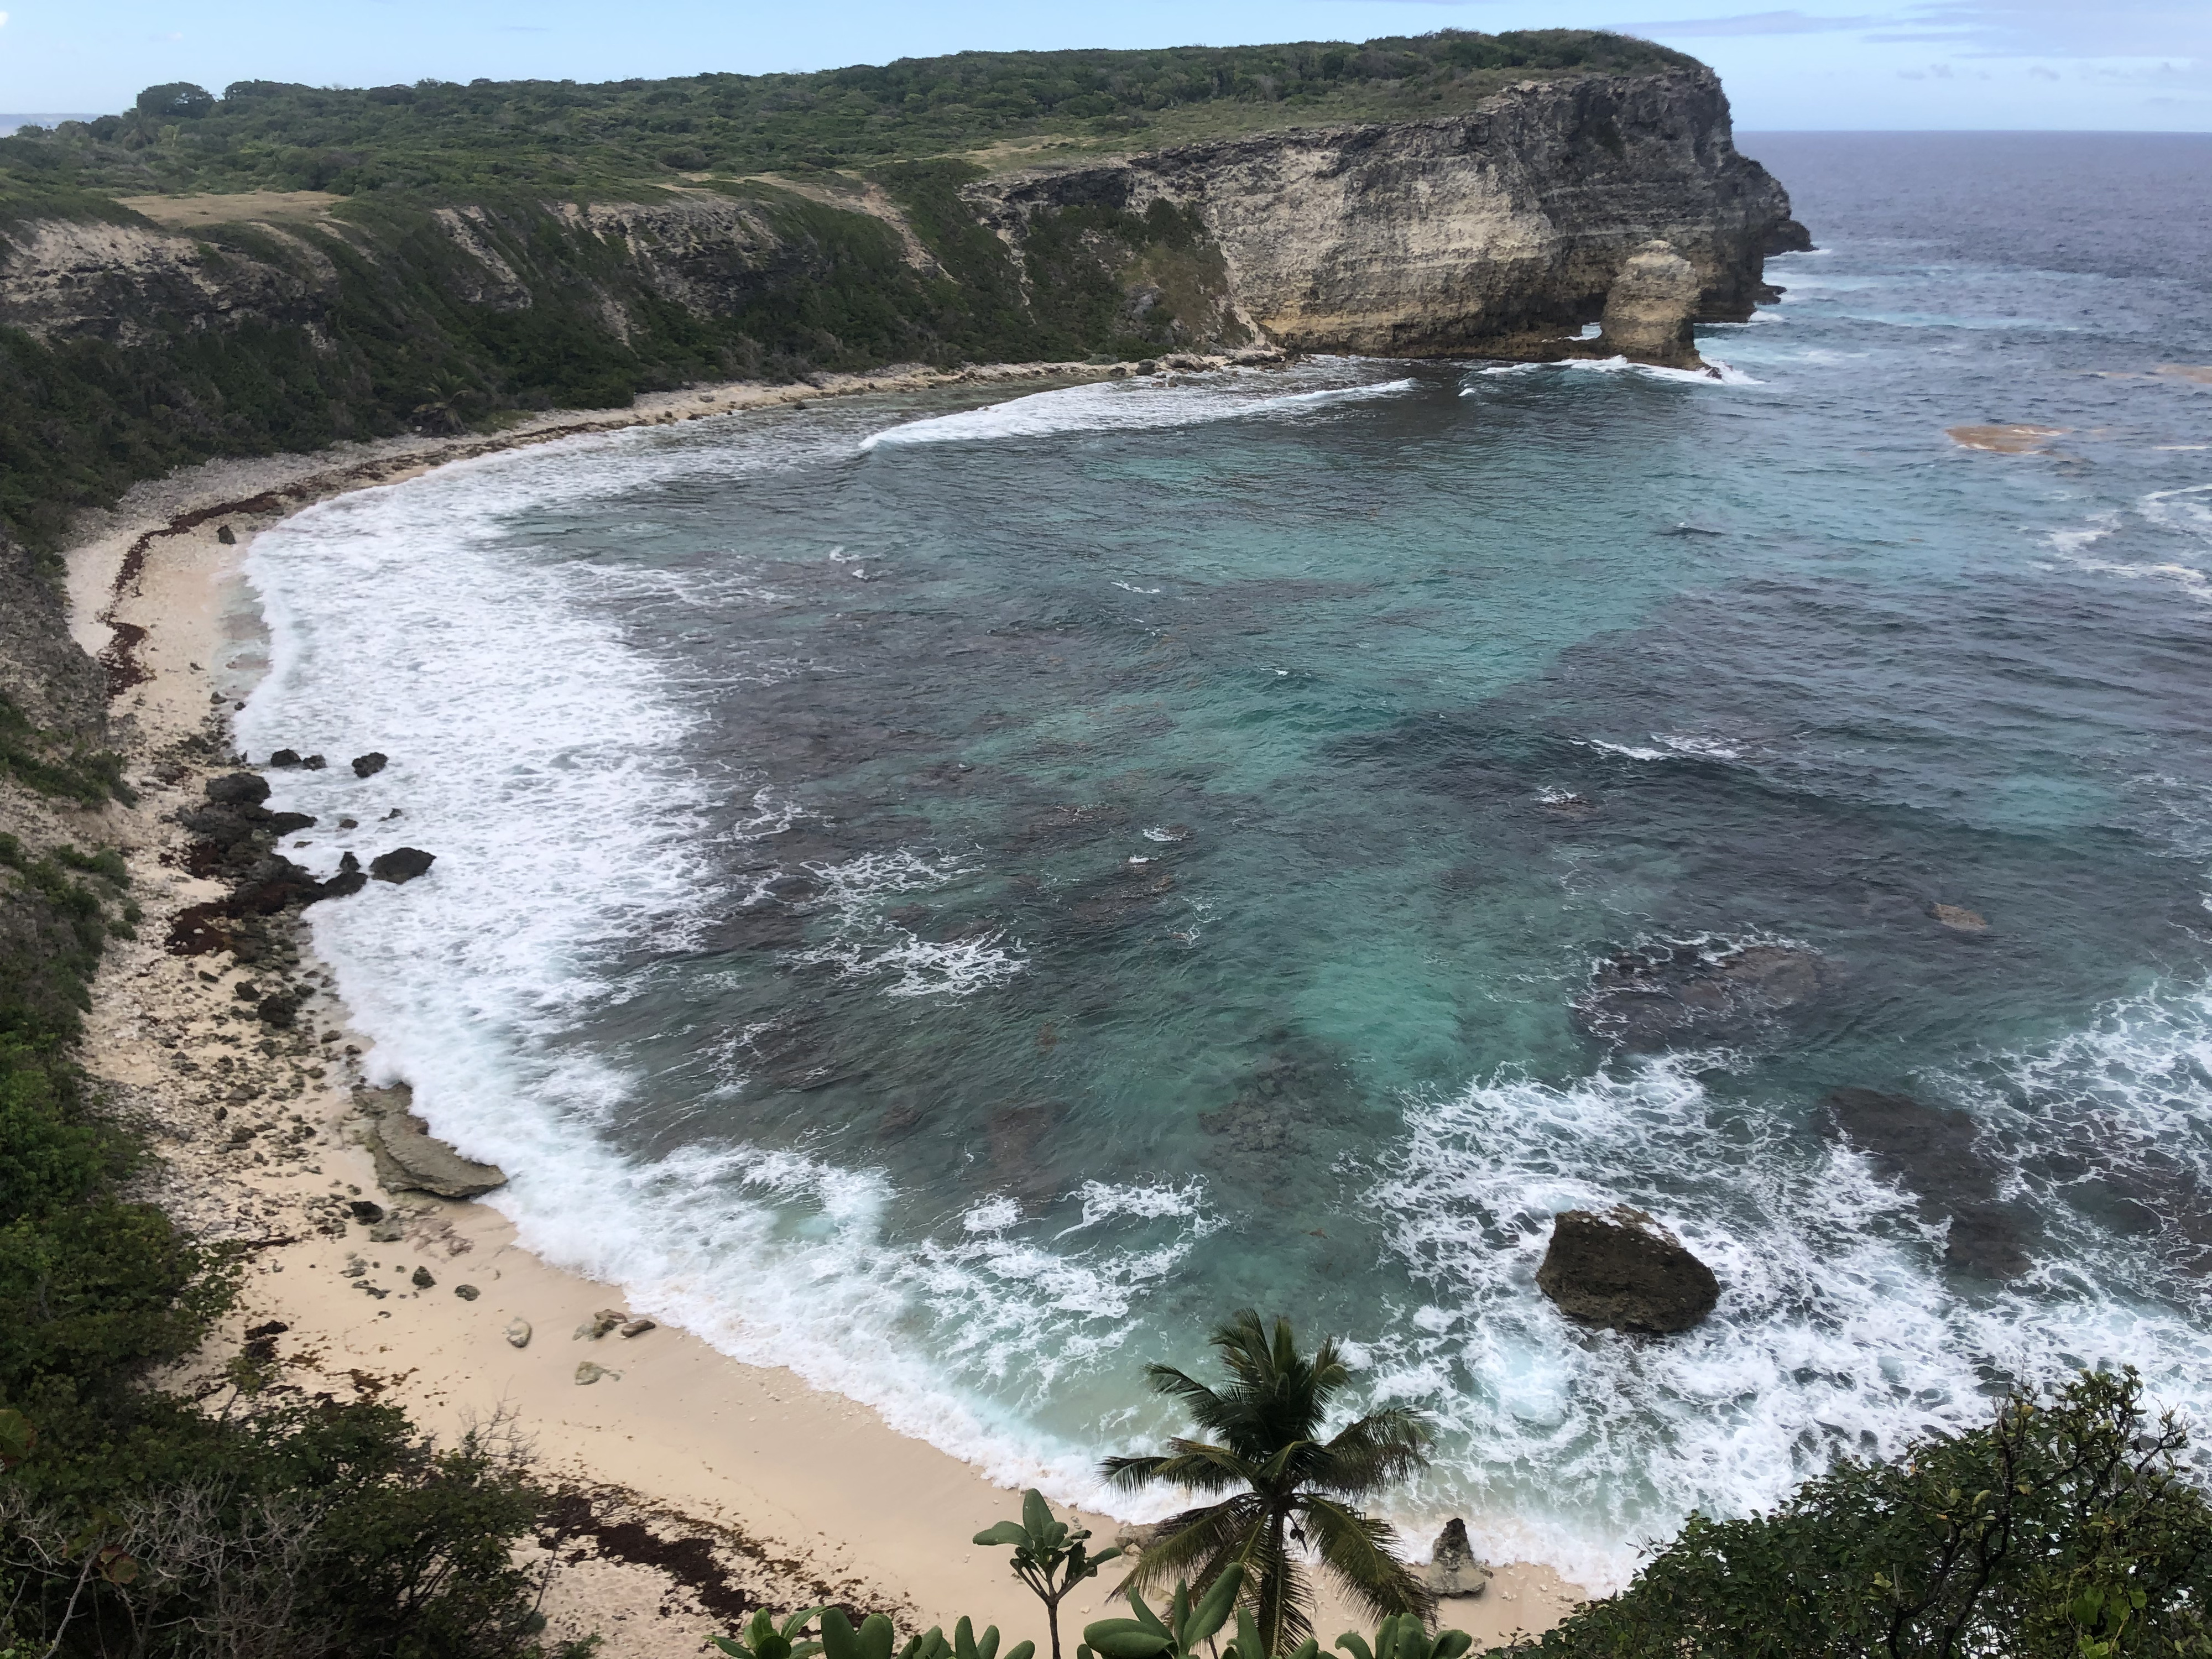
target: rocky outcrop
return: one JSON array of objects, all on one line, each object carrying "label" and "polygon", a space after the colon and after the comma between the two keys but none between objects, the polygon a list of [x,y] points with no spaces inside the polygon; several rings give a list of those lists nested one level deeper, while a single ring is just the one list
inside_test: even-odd
[{"label": "rocky outcrop", "polygon": [[1583,1211],[1564,1212],[1555,1218],[1553,1235],[1536,1278],[1539,1288],[1571,1318],[1626,1332],[1662,1334],[1686,1329],[1705,1318],[1717,1303],[1719,1285],[1711,1269],[1648,1214],[1626,1206],[1617,1206],[1602,1215]]},{"label": "rocky outcrop", "polygon": [[65,739],[95,740],[105,732],[106,681],[97,662],[76,646],[70,632],[58,586],[21,546],[0,532],[0,699],[13,706],[31,726],[51,732]]},{"label": "rocky outcrop", "polygon": [[1438,1597],[1480,1595],[1487,1589],[1492,1575],[1487,1566],[1474,1557],[1463,1518],[1449,1519],[1432,1549],[1431,1561],[1418,1571],[1424,1584]]},{"label": "rocky outcrop", "polygon": [[428,873],[435,860],[435,854],[410,847],[402,847],[373,858],[368,867],[368,875],[374,879],[394,884],[401,884]]},{"label": "rocky outcrop", "polygon": [[1624,265],[1652,239],[1663,239],[1695,271],[1698,317],[1741,320],[1760,297],[1765,253],[1802,240],[1782,186],[1732,146],[1727,102],[1715,75],[1699,67],[1657,74],[1521,83],[1467,112],[1428,121],[1261,134],[974,184],[965,193],[988,222],[1018,247],[1049,214],[1076,207],[1144,216],[1157,201],[1197,215],[1224,257],[1229,304],[1275,343],[1294,349],[1396,355],[1568,356],[1564,337],[1599,316]]},{"label": "rocky outcrop", "polygon": [[1700,286],[1695,269],[1663,240],[1654,239],[1629,258],[1608,291],[1602,316],[1599,349],[1607,356],[1624,356],[1635,362],[1687,368],[1705,367],[1695,349],[1692,325],[1700,301]]},{"label": "rocky outcrop", "polygon": [[380,1182],[390,1192],[421,1191],[451,1199],[471,1199],[504,1185],[508,1178],[498,1167],[473,1162],[429,1134],[428,1126],[411,1112],[411,1091],[403,1085],[386,1090],[356,1090],[356,1101],[366,1120],[359,1138],[373,1156]]}]

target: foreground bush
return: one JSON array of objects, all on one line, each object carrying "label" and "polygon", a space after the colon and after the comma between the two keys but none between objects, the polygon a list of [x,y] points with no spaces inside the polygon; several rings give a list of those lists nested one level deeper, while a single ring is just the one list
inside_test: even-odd
[{"label": "foreground bush", "polygon": [[0,1656],[48,1659],[535,1659],[539,1581],[512,1559],[546,1505],[516,1445],[496,1431],[438,1449],[392,1407],[303,1400],[272,1382],[251,1346],[231,1368],[228,1398],[190,1400],[147,1386],[149,1374],[193,1354],[235,1296],[234,1262],[183,1235],[160,1209],[130,1197],[125,1182],[145,1155],[137,1139],[95,1110],[73,1054],[88,982],[109,933],[130,926],[119,861],[63,848],[39,860],[0,836]]},{"label": "foreground bush", "polygon": [[1932,1436],[1893,1463],[1844,1461],[1771,1513],[1727,1522],[1695,1516],[1620,1595],[1591,1604],[1536,1642],[1504,1651],[1575,1659],[1856,1659],[1860,1656],[2004,1656],[2006,1659],[2109,1659],[2212,1655],[2212,1504],[2181,1468],[2187,1436],[2169,1415],[2147,1425],[2136,1375],[2083,1373],[2046,1403],[2025,1395],[2008,1399],[1989,1425],[1956,1437]]}]

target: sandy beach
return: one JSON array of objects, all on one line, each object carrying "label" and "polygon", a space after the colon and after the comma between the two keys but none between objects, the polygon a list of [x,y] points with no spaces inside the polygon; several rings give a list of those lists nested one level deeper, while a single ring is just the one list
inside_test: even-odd
[{"label": "sandy beach", "polygon": [[[545,1479],[578,1494],[545,1547],[560,1561],[546,1608],[556,1634],[603,1633],[608,1656],[693,1653],[757,1605],[785,1608],[828,1600],[895,1613],[903,1631],[966,1615],[1042,1641],[1043,1617],[996,1552],[973,1548],[972,1533],[1016,1511],[1019,1497],[939,1450],[892,1432],[869,1410],[781,1371],[735,1363],[680,1329],[577,1335],[603,1310],[628,1315],[621,1289],[558,1272],[517,1247],[510,1224],[487,1205],[384,1192],[355,1133],[368,1040],[352,1028],[302,930],[297,968],[172,953],[165,945],[175,913],[225,890],[185,867],[178,811],[199,802],[206,777],[231,769],[228,717],[265,664],[264,636],[238,566],[256,533],[311,502],[490,451],[637,425],[706,418],[841,393],[1103,376],[1106,368],[1048,364],[959,373],[894,372],[791,386],[733,385],[652,395],[629,410],[539,415],[498,434],[386,440],[309,455],[213,463],[138,487],[112,512],[88,515],[68,558],[73,631],[118,684],[112,735],[139,802],[68,816],[58,833],[124,848],[146,917],[135,940],[116,942],[100,975],[84,1051],[118,1109],[148,1127],[161,1159],[157,1195],[196,1230],[252,1245],[242,1303],[204,1360],[211,1374],[252,1334],[282,1389],[392,1401],[441,1437],[496,1420],[533,1445]],[[1540,1565],[1503,1565],[1486,1596],[1447,1603],[1445,1620],[1486,1639],[1550,1626],[1579,1593]],[[264,1026],[254,1006],[279,986],[306,997],[290,1030]],[[1104,1613],[1112,1569],[1072,1603],[1071,1628]],[[376,1231],[346,1208],[357,1199],[389,1212]],[[1325,1605],[1319,1622],[1325,1638],[1354,1621]],[[1087,1522],[1110,1540],[1120,1523],[1094,1516]]]}]

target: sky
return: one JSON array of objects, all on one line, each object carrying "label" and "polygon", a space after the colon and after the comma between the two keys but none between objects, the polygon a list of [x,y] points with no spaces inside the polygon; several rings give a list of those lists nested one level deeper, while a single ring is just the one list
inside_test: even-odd
[{"label": "sky", "polygon": [[782,0],[0,0],[0,110],[22,115],[100,112],[125,108],[143,86],[184,79],[215,90],[241,78],[349,86],[483,77],[582,80],[809,70],[975,48],[1008,50],[1363,39],[1453,27],[1607,27],[1646,36],[1699,56],[1723,73],[1739,130],[2112,130],[2212,131],[2212,0],[1808,0],[1807,9],[1752,9],[1738,0],[1120,0],[1114,6],[1040,5],[1034,0],[839,0],[805,6]]}]

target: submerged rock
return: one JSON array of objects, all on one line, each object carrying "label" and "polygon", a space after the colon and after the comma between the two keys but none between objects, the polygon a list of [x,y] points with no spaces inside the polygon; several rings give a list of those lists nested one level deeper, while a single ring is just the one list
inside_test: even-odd
[{"label": "submerged rock", "polygon": [[1677,1042],[1702,1042],[1741,1032],[1761,1019],[1811,1001],[1827,989],[1833,972],[1816,952],[1793,946],[1763,945],[1718,949],[1692,942],[1648,945],[1618,953],[1598,965],[1588,992],[1573,1005],[1574,1018],[1589,1033],[1638,1048],[1655,1048]]},{"label": "submerged rock", "polygon": [[1553,1236],[1537,1275],[1537,1286],[1566,1314],[1575,1319],[1626,1332],[1666,1334],[1689,1328],[1707,1316],[1717,1304],[1720,1287],[1711,1269],[1648,1214],[1623,1204],[1601,1215],[1580,1210],[1563,1212],[1555,1218]]},{"label": "submerged rock", "polygon": [[1990,925],[1984,916],[1971,908],[1949,903],[1936,902],[1931,905],[1929,914],[1942,925],[1955,931],[1972,933],[1987,932]]},{"label": "submerged rock", "polygon": [[1950,1218],[1946,1264],[1977,1277],[2001,1280],[2019,1277],[2031,1267],[2023,1228],[1998,1197],[2003,1170],[1978,1147],[1978,1124],[1966,1112],[1929,1105],[1908,1097],[1859,1087],[1832,1091],[1825,1102],[1832,1131],[1864,1152],[1878,1173],[1910,1188],[1918,1198],[1923,1216]]},{"label": "submerged rock", "polygon": [[368,872],[373,879],[400,884],[427,873],[434,862],[435,855],[411,847],[402,847],[372,859]]},{"label": "submerged rock", "polygon": [[1485,1593],[1492,1576],[1489,1567],[1474,1558],[1463,1519],[1455,1517],[1448,1522],[1434,1545],[1429,1564],[1419,1574],[1431,1590],[1439,1596],[1474,1596]]},{"label": "submerged rock", "polygon": [[1610,355],[1624,356],[1634,362],[1692,369],[1705,368],[1695,348],[1692,323],[1699,305],[1702,286],[1696,269],[1664,240],[1648,240],[1626,260],[1608,291],[1601,319],[1601,347]]}]

